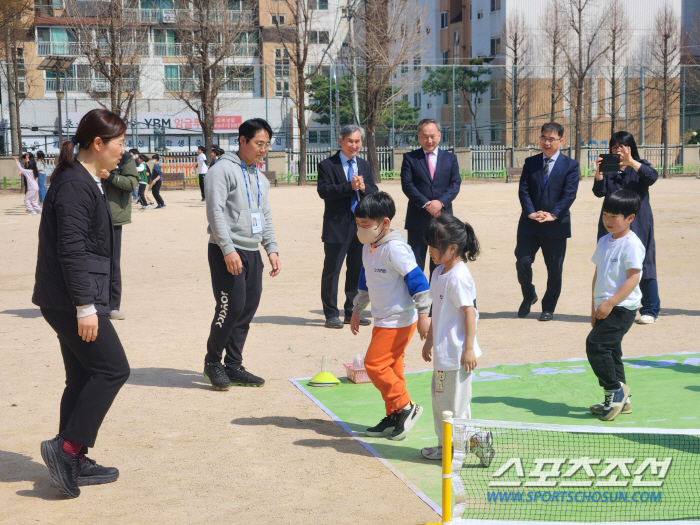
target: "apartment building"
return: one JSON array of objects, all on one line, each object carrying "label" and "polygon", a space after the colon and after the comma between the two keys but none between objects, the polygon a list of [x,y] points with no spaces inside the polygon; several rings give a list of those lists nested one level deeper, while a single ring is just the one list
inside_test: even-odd
[{"label": "apartment building", "polygon": [[[181,41],[182,29],[197,23],[197,14],[183,0],[124,0],[119,16],[125,28],[120,43],[126,55],[134,58],[135,68],[133,89],[136,94],[129,118],[128,146],[147,150],[192,151],[203,139],[196,114],[178,97],[178,93],[194,84],[198,79],[185,59],[187,43]],[[82,114],[100,105],[96,98],[108,106],[107,95],[109,83],[95,71],[82,51],[88,38],[90,46],[108,46],[95,18],[95,2],[67,0],[36,0],[32,28],[26,40],[18,43],[17,49],[24,67],[20,72],[22,99],[20,107],[24,147],[40,148],[50,153],[56,152],[58,122],[56,72],[36,69],[46,56],[76,57],[74,62],[61,77],[63,133],[68,136]],[[292,80],[290,60],[282,43],[294,30],[294,19],[285,2],[276,0],[227,0],[227,10],[216,15],[225,19],[237,34],[234,50],[222,65],[226,70],[226,80],[217,98],[217,118],[215,126],[215,141],[224,147],[235,142],[239,124],[248,118],[263,117],[270,122],[275,132],[274,147],[280,149],[293,146],[295,110],[290,94]],[[310,38],[311,62],[322,59],[324,49],[335,59],[347,35],[347,21],[341,14],[348,0],[304,0],[313,16]],[[8,104],[2,103],[2,118],[5,129],[5,144],[10,142]],[[8,101],[7,86],[2,84],[2,101]],[[329,46],[330,34],[338,32],[333,44]]]}]

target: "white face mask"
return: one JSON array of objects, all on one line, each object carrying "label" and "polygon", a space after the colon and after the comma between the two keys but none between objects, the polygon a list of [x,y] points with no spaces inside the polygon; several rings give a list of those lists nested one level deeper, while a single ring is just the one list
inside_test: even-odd
[{"label": "white face mask", "polygon": [[383,229],[380,233],[379,229],[379,225],[371,228],[363,228],[358,226],[357,231],[357,236],[359,240],[363,244],[368,244],[372,243],[376,241],[377,237],[383,233]]}]

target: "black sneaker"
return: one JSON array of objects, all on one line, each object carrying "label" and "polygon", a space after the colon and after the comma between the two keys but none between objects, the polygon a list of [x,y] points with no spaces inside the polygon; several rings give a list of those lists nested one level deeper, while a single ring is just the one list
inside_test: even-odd
[{"label": "black sneaker", "polygon": [[365,435],[369,437],[381,437],[390,435],[394,430],[397,424],[396,419],[396,413],[385,416],[376,426],[368,428],[365,432]]},{"label": "black sneaker", "polygon": [[242,366],[237,369],[225,368],[225,372],[232,386],[239,386],[262,387],[265,383],[264,379],[249,372]]},{"label": "black sneaker", "polygon": [[421,415],[423,410],[421,406],[412,402],[409,408],[399,410],[395,413],[396,427],[388,439],[395,440],[401,440],[405,438],[408,433],[413,427]]},{"label": "black sneaker", "polygon": [[119,476],[119,472],[117,468],[111,467],[104,467],[99,465],[93,460],[83,455],[80,463],[77,483],[79,486],[104,484],[113,482],[117,480]]},{"label": "black sneaker", "polygon": [[210,363],[205,362],[204,369],[204,375],[211,383],[215,389],[223,391],[230,389],[231,385],[231,381],[228,378],[225,370],[223,366],[220,362]]},{"label": "black sneaker", "polygon": [[51,476],[59,491],[67,498],[77,498],[80,494],[80,490],[78,486],[78,478],[80,466],[80,460],[78,456],[74,456],[66,453],[62,450],[63,440],[60,436],[56,436],[53,440],[48,440],[41,443],[41,454],[44,461],[50,472]]}]

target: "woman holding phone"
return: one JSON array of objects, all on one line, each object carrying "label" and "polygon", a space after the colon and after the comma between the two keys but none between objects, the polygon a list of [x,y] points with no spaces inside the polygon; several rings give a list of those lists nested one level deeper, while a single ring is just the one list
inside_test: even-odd
[{"label": "woman holding phone", "polygon": [[100,176],[116,168],[124,152],[125,123],[118,115],[104,109],[94,109],[83,116],[71,140],[62,143],[45,201],[39,231],[39,245],[33,303],[39,306],[44,318],[58,336],[66,377],[60,408],[59,431],[56,438],[41,443],[41,454],[59,491],[70,499],[80,495],[80,486],[114,482],[120,474],[116,468],[103,467],[85,456],[89,447],[93,447],[101,424],[118,392],[129,377],[130,369],[122,344],[110,321],[110,279],[112,271],[114,239],[112,217]]},{"label": "woman holding phone", "polygon": [[[631,228],[646,247],[646,255],[643,265],[640,287],[642,294],[639,324],[653,324],[659,316],[660,302],[658,291],[655,255],[655,246],[653,216],[650,204],[649,189],[658,180],[658,173],[647,160],[640,158],[634,137],[628,131],[620,131],[613,134],[610,140],[610,153],[619,155],[620,159],[619,171],[601,172],[600,168],[602,157],[597,157],[593,193],[598,197],[603,197],[620,189],[632,190],[640,196],[641,204],[639,212],[632,223]],[[601,212],[598,228],[597,238],[599,239],[608,232],[603,225]]]}]

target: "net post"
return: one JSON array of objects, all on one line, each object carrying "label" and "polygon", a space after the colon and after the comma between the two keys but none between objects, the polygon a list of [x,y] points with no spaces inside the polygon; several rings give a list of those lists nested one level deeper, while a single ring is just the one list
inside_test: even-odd
[{"label": "net post", "polygon": [[452,474],[451,470],[452,462],[452,423],[448,420],[452,419],[453,415],[452,411],[442,411],[443,422],[442,427],[443,434],[442,445],[443,449],[442,460],[442,525],[450,524],[452,520],[451,491],[451,480]]}]

